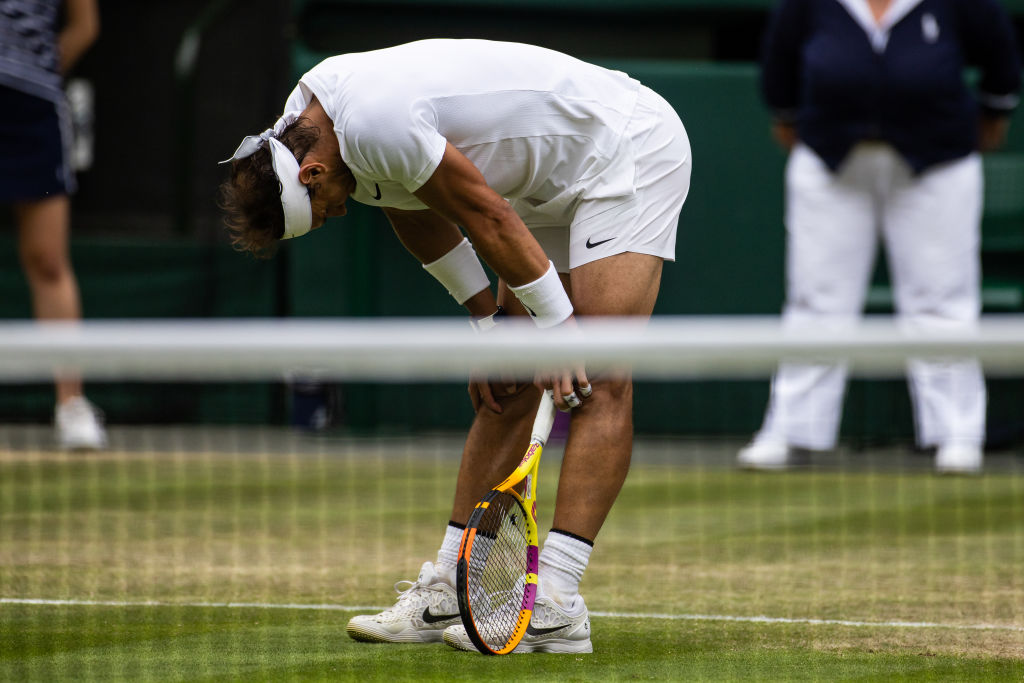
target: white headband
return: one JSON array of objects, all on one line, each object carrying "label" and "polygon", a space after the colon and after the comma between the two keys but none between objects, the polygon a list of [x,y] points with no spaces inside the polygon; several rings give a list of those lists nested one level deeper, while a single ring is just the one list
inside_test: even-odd
[{"label": "white headband", "polygon": [[281,201],[284,217],[284,232],[281,239],[288,239],[300,236],[309,232],[312,226],[312,212],[308,189],[299,179],[300,167],[292,152],[276,138],[299,117],[296,113],[288,113],[281,117],[272,128],[268,129],[259,135],[251,135],[245,137],[230,159],[225,160],[219,163],[227,163],[251,156],[269,142],[273,168],[280,186]]}]

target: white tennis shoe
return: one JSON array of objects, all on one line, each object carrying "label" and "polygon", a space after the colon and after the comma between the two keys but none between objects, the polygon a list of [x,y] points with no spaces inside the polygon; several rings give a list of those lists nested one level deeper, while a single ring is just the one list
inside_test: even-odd
[{"label": "white tennis shoe", "polygon": [[76,396],[57,405],[55,409],[54,422],[58,447],[65,450],[103,450],[107,444],[107,436],[102,423],[102,413],[92,403],[82,396]]},{"label": "white tennis shoe", "polygon": [[967,444],[946,444],[937,449],[935,459],[935,468],[938,473],[947,474],[978,474],[982,472],[983,458],[983,452],[979,446]]},{"label": "white tennis shoe", "polygon": [[[589,614],[582,596],[577,596],[570,607],[564,608],[549,597],[541,596],[536,599],[530,623],[523,638],[512,653],[589,653],[593,652]],[[443,630],[443,639],[446,644],[458,650],[478,651],[460,622]]]},{"label": "white tennis shoe", "polygon": [[792,449],[784,442],[772,438],[756,437],[749,445],[740,450],[737,456],[737,464],[741,469],[760,470],[779,470],[788,468],[792,463]]},{"label": "white tennis shoe", "polygon": [[346,629],[349,636],[358,641],[396,643],[422,643],[441,642],[444,629],[461,621],[455,589],[437,575],[434,565],[430,562],[424,562],[416,582],[400,581],[394,585],[399,594],[395,605],[375,615],[357,615],[350,620]]}]

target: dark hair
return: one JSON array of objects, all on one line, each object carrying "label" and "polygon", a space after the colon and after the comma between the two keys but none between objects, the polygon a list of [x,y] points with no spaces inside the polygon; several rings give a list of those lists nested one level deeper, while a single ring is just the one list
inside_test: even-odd
[{"label": "dark hair", "polygon": [[[275,253],[278,242],[284,233],[284,216],[280,198],[281,187],[273,168],[269,144],[266,144],[250,156],[231,162],[230,176],[221,184],[219,206],[226,214],[224,220],[232,244],[237,250],[251,252],[256,258],[269,258]],[[319,138],[319,128],[308,123],[308,119],[300,118],[283,130],[278,140],[291,150],[300,163]]]}]

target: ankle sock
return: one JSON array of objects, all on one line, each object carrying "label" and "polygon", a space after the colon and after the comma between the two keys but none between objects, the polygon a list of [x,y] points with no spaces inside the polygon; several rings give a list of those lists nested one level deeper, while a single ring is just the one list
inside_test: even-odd
[{"label": "ankle sock", "polygon": [[588,563],[594,542],[560,529],[550,529],[539,556],[540,593],[549,596],[564,607],[571,607],[579,593],[579,584]]},{"label": "ankle sock", "polygon": [[438,576],[454,587],[455,583],[455,572],[462,535],[464,530],[464,526],[450,521],[447,527],[443,541],[437,555],[437,560],[435,564],[435,570]]}]

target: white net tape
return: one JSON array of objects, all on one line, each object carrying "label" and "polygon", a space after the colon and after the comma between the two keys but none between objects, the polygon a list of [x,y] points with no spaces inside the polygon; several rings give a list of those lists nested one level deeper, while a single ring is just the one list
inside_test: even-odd
[{"label": "white net tape", "polygon": [[623,318],[586,322],[576,331],[562,328],[538,331],[530,324],[506,324],[484,335],[474,334],[461,319],[236,320],[90,321],[79,323],[8,323],[0,325],[0,381],[45,381],[57,373],[76,372],[88,379],[277,379],[298,373],[334,379],[384,381],[465,379],[474,370],[532,373],[537,367],[577,362],[598,365],[629,365],[637,378],[662,380],[700,378],[764,377],[770,374],[780,360],[850,362],[852,374],[863,376],[901,376],[908,358],[974,358],[981,362],[987,375],[1024,375],[1024,316],[988,316],[973,328],[913,327],[884,317],[828,327],[787,327],[776,317],[656,317],[646,325]]}]

